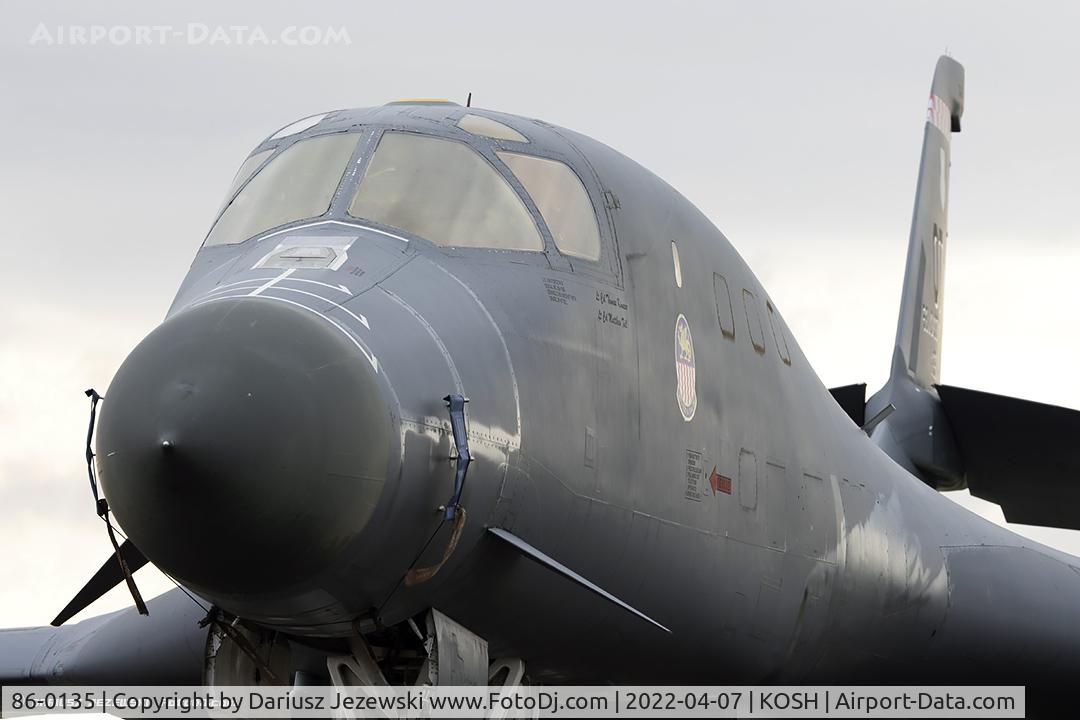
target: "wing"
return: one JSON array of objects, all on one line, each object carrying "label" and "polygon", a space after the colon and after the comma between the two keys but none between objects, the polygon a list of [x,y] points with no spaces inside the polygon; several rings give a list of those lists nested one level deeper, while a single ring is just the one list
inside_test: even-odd
[{"label": "wing", "polygon": [[149,601],[149,616],[140,615],[134,607],[60,627],[41,627],[0,630],[0,684],[181,685],[200,685],[208,630],[198,627],[206,613],[178,588]]}]

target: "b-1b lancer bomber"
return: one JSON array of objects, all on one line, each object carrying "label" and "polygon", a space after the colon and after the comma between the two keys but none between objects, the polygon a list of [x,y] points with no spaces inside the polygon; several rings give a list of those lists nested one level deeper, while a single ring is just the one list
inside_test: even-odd
[{"label": "b-1b lancer bomber", "polygon": [[[890,378],[869,400],[862,384],[828,390],[816,376],[773,300],[723,234],[685,198],[643,167],[595,140],[542,121],[440,101],[415,100],[307,117],[265,138],[244,161],[164,321],[130,352],[95,409],[86,453],[99,516],[119,526],[115,552],[49,627],[0,631],[0,680],[5,683],[129,684],[714,684],[804,683],[1060,685],[1080,675],[1080,559],[1029,541],[962,508],[938,492],[962,488],[1001,505],[1010,521],[1080,529],[1080,413],[939,383],[951,152],[964,109],[964,72],[955,60],[942,56],[933,75]],[[70,625],[65,622],[120,582],[132,588],[135,607]],[[181,586],[142,605],[132,574],[149,561]]]}]

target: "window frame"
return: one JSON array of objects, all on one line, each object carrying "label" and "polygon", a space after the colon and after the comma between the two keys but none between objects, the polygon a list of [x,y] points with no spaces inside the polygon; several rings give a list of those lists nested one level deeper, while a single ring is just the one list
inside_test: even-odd
[{"label": "window frame", "polygon": [[[547,259],[555,244],[547,228],[530,198],[513,176],[493,152],[489,153],[471,138],[490,139],[483,136],[477,136],[456,127],[456,119],[453,127],[463,135],[435,132],[421,132],[412,128],[389,125],[373,129],[373,135],[360,143],[361,157],[353,159],[353,172],[346,173],[331,209],[340,212],[346,222],[367,224],[410,239],[420,241],[449,255],[458,255],[476,253],[512,253],[524,256],[541,256]],[[541,241],[541,248],[537,250],[486,246],[444,245],[408,230],[373,219],[353,215],[349,210],[362,185],[371,162],[374,158],[383,139],[389,133],[414,136],[461,144],[485,161],[494,173],[509,186],[510,190],[522,204],[530,218]]]},{"label": "window frame", "polygon": [[[442,255],[467,256],[483,263],[496,250],[495,258],[512,252],[516,263],[543,265],[553,271],[572,273],[622,290],[623,275],[614,215],[619,203],[612,190],[603,184],[595,167],[577,145],[556,127],[537,121],[467,108],[454,107],[450,112],[431,119],[405,114],[390,115],[385,108],[375,109],[366,116],[341,115],[341,111],[331,111],[315,126],[276,140],[269,136],[250,151],[245,158],[270,149],[274,150],[252,177],[256,176],[281,153],[296,143],[318,136],[340,133],[356,133],[360,139],[335,192],[329,210],[322,215],[285,224],[251,237],[238,244],[212,247],[239,247],[258,240],[266,234],[325,220],[369,227],[398,238],[418,249],[426,247],[437,248]],[[442,246],[396,227],[368,219],[355,218],[346,211],[385,132],[396,132],[461,142],[483,157],[508,184],[527,209],[543,241],[542,251]],[[600,258],[594,261],[562,253],[555,244],[551,231],[532,198],[514,174],[496,154],[501,150],[562,163],[570,169],[582,184],[594,213],[600,240]],[[473,134],[456,125],[462,116],[469,113],[486,115],[527,137],[529,142],[524,143]],[[234,199],[235,195],[225,200],[210,224],[201,246]]]},{"label": "window frame", "polygon": [[[585,182],[572,166],[562,160],[516,149],[496,148],[494,152],[496,157],[521,188],[520,193],[528,200],[530,213],[535,209],[534,218],[540,219],[547,231],[556,252],[568,260],[598,264],[604,256],[604,243],[600,219]],[[563,250],[559,245],[549,223],[530,192],[505,159],[503,155],[513,155],[538,161],[542,163],[554,163],[562,166],[576,180],[590,211],[596,233],[597,253],[595,258]]]},{"label": "window frame", "polygon": [[[494,140],[503,140],[524,145],[530,144],[529,138],[515,128],[502,121],[474,112],[467,112],[454,121],[454,126],[474,136]],[[468,122],[470,118],[474,118],[482,123],[488,122],[505,129],[517,137],[482,132],[478,129],[471,129],[462,125],[463,122]],[[498,130],[498,128],[487,128],[491,130]]]},{"label": "window frame", "polygon": [[[259,154],[271,151],[246,180],[242,182],[224,202],[215,216],[203,239],[200,249],[228,247],[235,248],[282,229],[307,224],[336,216],[339,196],[344,185],[350,181],[358,153],[365,144],[361,132],[348,129],[334,129],[324,132],[308,133],[304,131],[292,134],[285,141],[277,140],[275,145],[266,146],[266,141],[258,146],[245,158],[244,162]],[[327,208],[320,214],[296,219],[266,228],[255,234],[236,242],[207,244],[212,234],[235,201],[245,190],[266,168],[299,143],[336,135],[352,135],[357,138],[349,157],[329,197]]]},{"label": "window frame", "polygon": [[[571,143],[560,136],[560,141],[569,148],[570,153],[561,153],[553,150],[541,134],[533,132],[529,145],[477,137],[481,141],[486,141],[483,153],[499,166],[502,173],[523,198],[539,224],[549,249],[547,253],[552,269],[578,274],[606,283],[622,289],[622,270],[614,221],[610,211],[614,208],[605,201],[607,190],[602,184],[596,171],[581,152]],[[600,258],[594,261],[563,254],[556,247],[551,231],[531,197],[511,170],[496,154],[499,150],[560,162],[567,166],[580,180],[594,212],[600,236]]]}]

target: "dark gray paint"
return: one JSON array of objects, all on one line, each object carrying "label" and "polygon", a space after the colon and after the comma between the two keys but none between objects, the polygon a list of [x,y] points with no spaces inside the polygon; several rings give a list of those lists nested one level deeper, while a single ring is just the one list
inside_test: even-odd
[{"label": "dark gray paint", "polygon": [[174,590],[148,601],[149,616],[140,616],[133,607],[66,626],[0,630],[0,676],[6,684],[64,683],[69,684],[201,684],[206,631],[197,625],[207,612],[180,590]]},{"label": "dark gray paint", "polygon": [[[234,537],[217,511],[127,498],[109,479],[127,472],[113,445],[137,440],[125,427],[126,385],[135,368],[122,367],[103,407],[98,450],[106,492],[140,548],[171,542],[166,528],[180,520],[198,541],[200,557],[253,582],[243,593],[228,576],[206,576],[199,591],[230,612],[297,636],[342,637],[377,621],[390,626],[434,606],[488,641],[491,657],[520,656],[537,679],[583,682],[719,683],[824,681],[1029,683],[1069,679],[1080,669],[1079,560],[1019,537],[947,501],[881,451],[904,441],[900,419],[881,424],[872,440],[856,427],[819,381],[778,313],[771,320],[785,337],[791,363],[784,362],[767,333],[761,350],[752,346],[747,322],[765,313],[769,296],[724,236],[680,194],[634,162],[587,137],[526,118],[469,109],[506,123],[531,139],[528,145],[473,138],[452,125],[465,109],[449,105],[401,105],[337,113],[298,137],[352,129],[371,136],[392,128],[467,140],[505,174],[493,151],[503,146],[564,160],[581,176],[602,222],[603,258],[596,264],[560,257],[544,228],[545,253],[450,249],[345,217],[338,201],[326,216],[232,246],[200,250],[155,341],[210,308],[228,314],[299,301],[356,341],[349,366],[368,375],[392,429],[387,438],[367,435],[329,404],[318,422],[354,442],[357,451],[385,457],[385,483],[373,512],[352,538],[290,585],[278,577],[280,553]],[[408,567],[437,564],[452,532],[437,509],[451,492],[450,429],[442,398],[451,391],[466,394],[472,463],[462,500],[469,516],[456,550],[433,579],[410,587],[400,581]],[[283,236],[355,232],[347,263],[338,271],[301,269],[254,297],[244,297],[280,273],[252,268]],[[486,526],[502,528],[667,627],[667,634],[484,534]],[[295,508],[278,519],[289,525],[325,500],[302,492],[323,482],[318,463],[305,481],[271,470],[251,478],[251,501],[280,492],[295,498]],[[697,411],[685,422],[676,403],[675,326],[678,314],[686,316],[695,339]],[[197,420],[242,441],[250,431],[222,422],[231,401],[222,397],[199,412]],[[725,335],[718,321],[714,274],[722,275],[734,302],[735,336]],[[167,571],[201,572],[199,559],[146,552]],[[273,375],[224,364],[239,393]],[[260,462],[261,437],[234,446],[232,463]],[[175,381],[156,366],[140,370],[166,394]],[[755,502],[739,502],[751,475],[739,458],[754,457]],[[712,491],[712,468],[732,481],[732,494]],[[682,288],[674,283],[670,242],[681,252]],[[162,483],[152,464],[140,483]],[[323,546],[318,525],[300,523]],[[994,653],[971,652],[992,639]],[[346,501],[336,522],[354,510]],[[374,369],[359,348],[378,358]]]}]

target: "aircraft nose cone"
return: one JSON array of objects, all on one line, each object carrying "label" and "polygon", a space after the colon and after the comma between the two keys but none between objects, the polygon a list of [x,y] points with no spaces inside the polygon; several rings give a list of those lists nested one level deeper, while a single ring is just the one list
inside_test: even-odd
[{"label": "aircraft nose cone", "polygon": [[380,392],[373,367],[348,335],[313,312],[270,299],[256,297],[207,303],[168,320],[137,345],[116,374],[102,407],[97,446],[101,485],[115,516],[137,546],[153,563],[189,586],[209,595],[271,591],[297,584],[327,568],[365,528],[384,486],[391,449],[391,413]]}]

